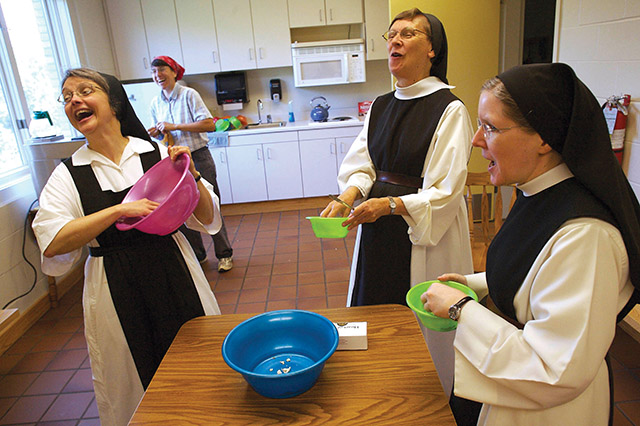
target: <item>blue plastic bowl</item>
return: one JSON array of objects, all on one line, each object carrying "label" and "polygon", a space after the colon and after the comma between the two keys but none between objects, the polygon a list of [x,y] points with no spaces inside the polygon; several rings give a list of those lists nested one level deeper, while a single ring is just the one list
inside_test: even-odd
[{"label": "blue plastic bowl", "polygon": [[336,350],[339,338],[337,330],[333,323],[321,315],[311,312],[299,310],[280,310],[257,315],[237,325],[226,337],[222,346],[222,356],[226,363],[233,369],[239,372],[254,390],[261,395],[271,398],[289,398],[305,392],[315,384],[327,360]]}]

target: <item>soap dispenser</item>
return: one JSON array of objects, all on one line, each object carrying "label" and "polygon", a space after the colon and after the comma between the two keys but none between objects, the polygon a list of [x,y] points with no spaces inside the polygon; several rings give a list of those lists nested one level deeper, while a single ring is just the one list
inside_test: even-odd
[{"label": "soap dispenser", "polygon": [[280,79],[271,79],[270,82],[270,92],[272,100],[276,103],[280,102],[281,98],[282,100],[282,95]]}]

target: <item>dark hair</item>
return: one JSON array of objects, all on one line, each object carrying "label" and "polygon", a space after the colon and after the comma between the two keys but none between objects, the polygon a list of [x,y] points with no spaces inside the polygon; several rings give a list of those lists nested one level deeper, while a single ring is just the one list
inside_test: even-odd
[{"label": "dark hair", "polygon": [[503,111],[505,115],[523,129],[526,133],[536,133],[536,131],[529,123],[521,112],[513,98],[502,81],[496,77],[486,80],[482,86],[481,91],[487,91],[494,95],[503,105]]},{"label": "dark hair", "polygon": [[164,61],[160,59],[157,58],[152,61],[151,65],[156,67],[165,66],[166,66],[173,69],[171,66]]},{"label": "dark hair", "polygon": [[61,84],[61,88],[63,87],[67,79],[74,77],[90,80],[99,86],[99,88],[107,94],[111,108],[115,112],[117,120],[122,121],[122,115],[123,107],[121,102],[110,87],[106,79],[98,72],[89,68],[76,68],[74,69],[68,69],[64,75]]},{"label": "dark hair", "polygon": [[415,18],[419,16],[425,17],[426,22],[425,29],[426,33],[428,39],[431,40],[432,34],[431,28],[428,20],[425,15],[419,8],[413,8],[408,10],[401,12],[394,17],[389,26],[389,29],[397,20],[407,20],[411,21]]}]

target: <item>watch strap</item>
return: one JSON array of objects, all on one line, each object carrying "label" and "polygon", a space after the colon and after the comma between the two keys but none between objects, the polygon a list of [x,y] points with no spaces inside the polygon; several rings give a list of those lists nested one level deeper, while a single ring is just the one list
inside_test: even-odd
[{"label": "watch strap", "polygon": [[[457,321],[459,318],[462,307],[468,302],[472,300],[474,300],[474,298],[470,296],[465,296],[457,302],[450,307],[450,318]],[[455,314],[455,318],[451,316],[453,312]]]},{"label": "watch strap", "polygon": [[395,211],[397,206],[392,196],[387,196],[387,197],[389,200],[390,211],[390,215],[394,215]]}]

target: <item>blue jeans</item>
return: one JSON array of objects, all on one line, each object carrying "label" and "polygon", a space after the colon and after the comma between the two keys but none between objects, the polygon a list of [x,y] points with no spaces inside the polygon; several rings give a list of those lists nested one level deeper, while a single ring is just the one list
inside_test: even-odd
[{"label": "blue jeans", "polygon": [[[206,146],[191,153],[196,169],[202,176],[206,180],[213,185],[215,194],[220,198],[220,194],[217,182],[217,175],[215,163],[208,148]],[[225,224],[222,217],[222,225],[220,231],[212,237],[216,257],[219,259],[228,257],[232,257],[233,250],[229,241]],[[206,251],[202,239],[202,233],[183,227],[181,229],[194,251],[198,260],[203,260],[206,256]]]}]

